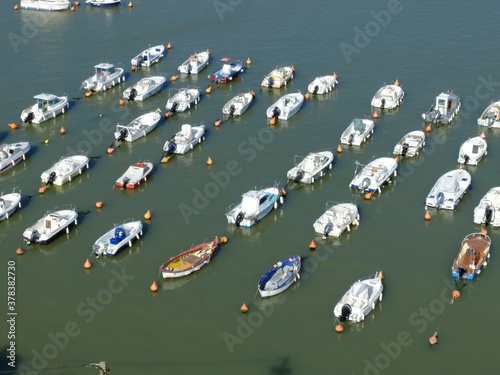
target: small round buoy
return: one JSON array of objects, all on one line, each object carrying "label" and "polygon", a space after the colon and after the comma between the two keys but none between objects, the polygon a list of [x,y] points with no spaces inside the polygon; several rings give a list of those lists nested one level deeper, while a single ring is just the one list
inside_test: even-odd
[{"label": "small round buoy", "polygon": [[214,122],[214,126],[216,126],[217,127],[221,125],[221,121],[222,120],[218,119]]},{"label": "small round buoy", "polygon": [[483,131],[480,136],[481,138],[485,139],[486,137],[485,133]]},{"label": "small round buoy", "polygon": [[246,61],[246,64],[250,65],[252,62],[249,56]]},{"label": "small round buoy", "polygon": [[431,215],[427,210],[424,216],[425,221],[426,220],[430,220],[431,219]]},{"label": "small round buoy", "polygon": [[119,99],[119,104],[120,106],[124,106],[125,105],[125,101],[123,99]]},{"label": "small round buoy", "polygon": [[40,187],[38,190],[39,193],[41,194],[45,192],[47,187],[48,186],[43,186],[45,187]]},{"label": "small round buoy", "polygon": [[286,197],[287,193],[287,192],[284,187],[283,189],[282,187],[281,191],[281,195],[284,197]]},{"label": "small round buoy", "polygon": [[206,160],[206,164],[210,166],[213,165],[213,161],[210,156],[209,158],[208,156],[207,162]]},{"label": "small round buoy", "polygon": [[452,297],[455,299],[458,299],[460,296],[460,292],[458,290],[454,290],[452,293]]},{"label": "small round buoy", "polygon": [[172,47],[171,43],[169,42],[166,47],[167,49],[171,49]]},{"label": "small round buoy", "polygon": [[433,125],[429,124],[428,125],[425,129],[426,132],[431,132],[432,128],[432,126]]},{"label": "small round buoy", "polygon": [[74,3],[77,7],[78,5],[79,7],[80,3],[79,1],[75,1]]},{"label": "small round buoy", "polygon": [[205,91],[206,91],[207,94],[210,94],[212,90],[212,87],[210,86],[208,87],[207,87]]},{"label": "small round buoy", "polygon": [[438,334],[436,331],[429,339],[430,344],[433,345],[437,344],[438,340],[437,338]]},{"label": "small round buoy", "polygon": [[19,6],[20,5],[16,4],[14,6],[14,10],[18,10]]},{"label": "small round buoy", "polygon": [[44,141],[45,144],[49,144],[50,141],[47,139]]},{"label": "small round buoy", "polygon": [[93,94],[92,93],[91,91],[87,91],[86,93],[85,91],[85,97],[89,97]]},{"label": "small round buoy", "polygon": [[156,282],[157,281],[153,281],[153,282],[150,287],[150,289],[152,292],[156,292],[158,290],[158,286]]},{"label": "small round buoy", "polygon": [[369,192],[365,194],[364,197],[365,200],[369,200],[371,199],[373,194],[372,192]]},{"label": "small round buoy", "polygon": [[131,68],[132,71],[136,71],[137,69],[137,68],[134,64]]},{"label": "small round buoy", "polygon": [[101,201],[99,201],[95,203],[96,208],[102,208],[103,204],[103,202]]},{"label": "small round buoy", "polygon": [[374,119],[377,119],[379,116],[378,112],[374,112],[372,116],[373,116]]},{"label": "small round buoy", "polygon": [[272,117],[274,118],[271,118],[269,122],[271,126],[272,125],[275,125],[276,123],[276,117]]},{"label": "small round buoy", "polygon": [[75,6],[71,6],[70,9],[71,11],[75,11]]},{"label": "small round buoy", "polygon": [[227,62],[231,60],[229,57],[224,57],[222,58],[221,59],[222,62]]},{"label": "small round buoy", "polygon": [[176,81],[179,76],[177,75],[173,75],[172,77],[171,75],[170,81],[174,82],[175,81]]},{"label": "small round buoy", "polygon": [[310,99],[310,94],[308,93],[307,92],[304,96],[304,97],[306,101]]},{"label": "small round buoy", "polygon": [[66,132],[65,128],[62,126],[60,129],[60,134],[65,134]]},{"label": "small round buoy", "polygon": [[171,158],[171,156],[166,156],[162,158],[161,161],[163,163],[167,163]]},{"label": "small round buoy", "polygon": [[150,210],[149,210],[144,214],[144,218],[147,220],[151,219],[152,215]]},{"label": "small round buoy", "polygon": [[226,243],[228,242],[228,238],[226,236],[222,236],[220,239],[221,244],[222,243]]},{"label": "small round buoy", "polygon": [[16,249],[16,254],[21,255],[25,252],[24,251],[23,249],[19,247],[19,248]]},{"label": "small round buoy", "polygon": [[240,311],[244,313],[248,312],[249,309],[247,305],[245,304],[247,303],[242,303],[244,304],[240,307]]},{"label": "small round buoy", "polygon": [[311,250],[315,250],[316,248],[317,247],[315,242],[313,241],[315,240],[312,240],[309,245],[309,249]]},{"label": "small round buoy", "polygon": [[128,7],[133,7],[133,4],[131,0],[128,4]]},{"label": "small round buoy", "polygon": [[103,115],[101,114],[99,114],[99,117],[103,117]]},{"label": "small round buoy", "polygon": [[9,123],[8,126],[12,129],[16,129],[18,128],[17,124],[13,123]]},{"label": "small round buoy", "polygon": [[481,234],[486,235],[488,233],[487,229],[483,228],[482,228],[480,232]]},{"label": "small round buoy", "polygon": [[344,331],[344,328],[342,324],[339,324],[335,326],[335,331],[339,333]]},{"label": "small round buoy", "polygon": [[115,150],[115,149],[111,147],[107,149],[107,153],[110,154],[112,154]]},{"label": "small round buoy", "polygon": [[86,269],[90,269],[92,266],[91,261],[90,263],[89,259],[86,259],[85,263],[84,264],[84,268]]},{"label": "small round buoy", "polygon": [[165,117],[168,118],[171,116],[172,113],[173,112],[169,111],[165,113]]}]

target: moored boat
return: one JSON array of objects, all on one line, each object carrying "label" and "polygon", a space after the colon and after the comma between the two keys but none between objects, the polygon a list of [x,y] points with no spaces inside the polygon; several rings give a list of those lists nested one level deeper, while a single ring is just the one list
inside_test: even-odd
[{"label": "moored boat", "polygon": [[332,168],[334,156],[331,151],[323,151],[319,152],[311,152],[299,161],[295,163],[295,166],[287,172],[287,178],[296,182],[306,183],[309,184],[313,183],[325,174],[327,170]]},{"label": "moored boat", "polygon": [[67,0],[21,0],[19,5],[20,9],[36,10],[43,11],[59,11],[68,10],[70,7],[70,2]]},{"label": "moored boat", "polygon": [[425,203],[426,207],[433,207],[439,209],[455,210],[463,197],[471,185],[471,175],[463,169],[456,169],[446,173],[440,177],[432,188],[426,199]]},{"label": "moored boat", "polygon": [[198,144],[202,142],[206,138],[204,137],[205,131],[205,126],[202,124],[198,126],[192,126],[189,124],[183,124],[180,131],[175,134],[174,136],[167,140],[163,147],[164,157],[173,153],[178,154],[183,154],[191,150]]},{"label": "moored boat", "polygon": [[120,83],[125,81],[124,68],[115,68],[114,64],[106,63],[101,63],[94,66],[95,70],[95,74],[82,82],[81,89],[94,92],[102,92],[107,90]]},{"label": "moored boat", "polygon": [[164,55],[165,49],[165,45],[159,45],[151,47],[146,49],[130,60],[133,67],[150,67],[161,59]]},{"label": "moored boat", "polygon": [[61,207],[49,211],[40,219],[34,224],[28,228],[23,233],[24,240],[28,245],[33,243],[42,244],[46,244],[53,240],[64,232],[69,233],[69,228],[71,224],[77,225],[77,221],[78,213],[74,207],[69,206],[65,208]]},{"label": "moored boat", "polygon": [[407,157],[413,157],[419,154],[419,152],[425,145],[425,139],[426,137],[423,131],[418,130],[416,131],[412,131],[406,134],[398,143],[394,148],[393,154],[396,156]]},{"label": "moored boat", "polygon": [[212,82],[217,83],[226,83],[230,82],[237,77],[241,73],[245,70],[242,63],[238,61],[234,63],[225,63],[222,67],[211,73],[208,77]]},{"label": "moored boat", "polygon": [[294,66],[278,66],[269,73],[262,81],[261,86],[271,88],[279,88],[286,85],[289,81],[293,79],[294,70]]},{"label": "moored boat", "polygon": [[134,84],[130,87],[124,90],[123,94],[123,98],[128,101],[142,101],[154,95],[163,89],[163,86],[166,81],[166,77],[161,76],[144,77],[138,82]]},{"label": "moored boat", "polygon": [[224,115],[233,116],[239,116],[243,114],[249,107],[252,102],[255,98],[255,93],[252,91],[250,91],[245,93],[241,93],[235,96],[226,103],[223,107],[222,111]]},{"label": "moored boat", "polygon": [[144,136],[145,136],[153,130],[159,122],[161,118],[160,112],[158,110],[148,113],[144,114],[135,119],[127,125],[116,124],[116,130],[114,134],[116,140],[121,141],[125,141],[132,142]]},{"label": "moored boat", "polygon": [[380,193],[382,187],[388,183],[392,176],[396,176],[397,172],[398,162],[391,158],[383,157],[371,161],[368,165],[363,165],[356,161],[357,167],[361,165],[362,170],[355,175],[349,186],[351,188],[360,191],[361,193],[366,192],[373,192],[377,191]]},{"label": "moored boat", "polygon": [[462,242],[459,250],[452,265],[452,276],[461,280],[466,279],[470,280],[474,279],[476,275],[480,274],[483,267],[486,266],[490,256],[490,249],[491,241],[490,237],[485,234],[479,233],[473,233],[466,236]]},{"label": "moored boat", "polygon": [[75,156],[65,157],[61,158],[58,162],[48,169],[41,174],[41,181],[47,185],[51,184],[58,185],[62,185],[67,182],[71,181],[74,177],[82,173],[84,169],[89,167],[89,158],[84,155],[73,155]]},{"label": "moored boat", "polygon": [[172,96],[167,100],[166,107],[167,111],[174,112],[183,112],[190,108],[194,105],[197,105],[201,97],[200,89],[194,88],[181,88],[177,93]]},{"label": "moored boat", "polygon": [[16,142],[18,143],[6,144],[0,144],[0,173],[5,171],[18,164],[21,160],[25,160],[27,152],[32,148],[29,142]]},{"label": "moored boat", "polygon": [[11,214],[15,212],[16,209],[21,207],[21,196],[20,192],[16,192],[15,188],[12,193],[6,194],[0,194],[0,221],[4,220],[9,218]]},{"label": "moored boat", "polygon": [[341,135],[340,140],[342,144],[358,146],[367,141],[368,138],[373,134],[375,125],[374,121],[369,119],[365,119],[355,118]]},{"label": "moored boat", "polygon": [[258,282],[258,291],[262,298],[273,296],[279,294],[287,289],[300,278],[301,258],[299,255],[294,255],[278,262],[265,273]]},{"label": "moored boat", "polygon": [[426,121],[429,122],[446,124],[452,121],[458,113],[460,109],[461,103],[460,98],[454,93],[449,91],[445,93],[444,92],[437,96],[435,102],[428,111],[422,114],[422,118]]},{"label": "moored boat", "polygon": [[462,144],[459,151],[458,163],[468,165],[477,165],[480,160],[487,154],[487,143],[485,139],[479,136],[469,138],[469,139]]},{"label": "moored boat", "polygon": [[475,224],[479,224],[490,225],[496,227],[500,226],[500,187],[493,187],[482,197],[478,205],[475,207],[474,212],[473,220]]},{"label": "moored boat", "polygon": [[147,181],[147,177],[151,172],[153,168],[153,164],[147,160],[143,162],[137,162],[133,164],[127,169],[125,173],[116,180],[115,185],[122,188],[126,188],[133,189],[139,186],[143,182]]},{"label": "moored boat", "polygon": [[399,106],[403,100],[404,96],[404,91],[399,84],[399,80],[396,80],[395,84],[385,85],[378,90],[375,94],[371,101],[371,106],[375,108],[386,109],[393,109]]},{"label": "moored boat", "polygon": [[497,101],[487,106],[487,107],[483,112],[480,117],[477,121],[478,125],[485,126],[493,128],[500,128],[500,101]]},{"label": "moored boat", "polygon": [[308,85],[308,92],[314,95],[320,95],[325,94],[333,90],[338,84],[337,76],[335,72],[333,75],[328,75],[317,77]]},{"label": "moored boat", "polygon": [[23,110],[20,117],[23,122],[39,124],[50,119],[54,118],[58,115],[65,112],[65,108],[69,108],[68,96],[57,96],[52,94],[42,93],[34,96],[36,103],[29,107]]},{"label": "moored boat", "polygon": [[192,54],[192,55],[177,68],[181,74],[191,74],[196,75],[202,71],[208,64],[210,55],[208,50]]},{"label": "moored boat", "polygon": [[96,240],[92,248],[91,255],[97,258],[104,255],[109,256],[114,256],[127,245],[130,247],[132,246],[132,240],[139,239],[142,234],[143,225],[142,221],[128,220],[120,224],[116,225],[110,230]]},{"label": "moored boat", "polygon": [[351,225],[359,225],[359,216],[358,207],[352,203],[339,203],[327,202],[325,211],[315,222],[313,226],[316,233],[322,234],[324,240],[329,236],[334,237],[339,237],[345,230],[350,231]]},{"label": "moored boat", "polygon": [[304,101],[304,95],[299,92],[295,93],[290,93],[284,95],[280,98],[272,105],[268,108],[266,112],[267,118],[274,119],[287,120],[294,115],[299,111]]},{"label": "moored boat", "polygon": [[99,7],[117,6],[118,5],[121,3],[121,0],[86,0],[86,3],[92,6]]}]

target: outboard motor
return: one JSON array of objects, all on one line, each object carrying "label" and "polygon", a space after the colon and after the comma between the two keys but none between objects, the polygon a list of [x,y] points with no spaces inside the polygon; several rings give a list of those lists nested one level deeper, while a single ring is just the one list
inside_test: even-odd
[{"label": "outboard motor", "polygon": [[339,319],[341,323],[349,319],[350,314],[351,316],[352,310],[352,309],[350,305],[349,304],[345,304],[342,306],[341,313]]},{"label": "outboard motor", "polygon": [[137,90],[134,88],[132,88],[129,95],[128,99],[129,103],[130,101],[134,101],[136,96],[137,96]]},{"label": "outboard motor", "polygon": [[304,176],[304,171],[300,169],[298,170],[297,170],[296,174],[293,180],[295,182],[300,182]]},{"label": "outboard motor", "polygon": [[55,171],[52,171],[49,176],[46,183],[46,186],[52,184],[55,180],[57,176],[57,175]]},{"label": "outboard motor", "polygon": [[384,109],[386,100],[385,99],[384,97],[382,100],[381,98],[381,109]]},{"label": "outboard motor", "polygon": [[355,134],[353,133],[352,133],[350,135],[349,133],[348,140],[348,144],[351,145],[352,145],[353,140],[354,142],[354,138]]},{"label": "outboard motor", "polygon": [[436,198],[436,208],[440,209],[443,203],[444,203],[445,197],[443,192],[439,192]]},{"label": "outboard motor", "polygon": [[466,153],[464,156],[464,164],[468,164],[468,163],[470,159],[470,158]]},{"label": "outboard motor", "polygon": [[34,230],[33,230],[31,234],[27,240],[27,244],[36,243],[36,240],[37,242],[40,236],[40,234],[36,229]]},{"label": "outboard motor", "polygon": [[490,116],[488,119],[488,123],[487,125],[488,127],[492,126],[495,121],[495,116]]},{"label": "outboard motor", "polygon": [[402,145],[402,149],[401,154],[404,158],[405,157],[408,151],[409,147],[409,145],[405,143]]},{"label": "outboard motor", "polygon": [[489,225],[491,222],[493,218],[493,214],[494,212],[491,206],[487,206],[485,209],[485,214],[484,219],[485,225]]},{"label": "outboard motor", "polygon": [[313,90],[313,94],[317,94],[319,89],[319,86],[317,85],[315,85]]},{"label": "outboard motor", "polygon": [[272,114],[272,118],[278,118],[280,113],[280,111],[278,107],[274,107]]},{"label": "outboard motor", "polygon": [[231,105],[229,109],[229,115],[232,116],[234,115],[235,110],[235,106],[233,105]]},{"label": "outboard motor", "polygon": [[268,80],[267,84],[269,89],[270,88],[273,86],[274,82],[274,81],[273,77],[269,77]]},{"label": "outboard motor", "polygon": [[331,231],[333,230],[333,224],[332,222],[328,222],[325,227],[322,239],[326,239]]},{"label": "outboard motor", "polygon": [[176,102],[175,101],[172,105],[171,110],[169,110],[173,113],[176,112],[176,108],[178,107],[178,103]]},{"label": "outboard motor", "polygon": [[124,177],[122,182],[122,186],[121,188],[122,190],[126,188],[126,186],[130,180],[130,178],[126,177]]},{"label": "outboard motor", "polygon": [[176,144],[173,139],[171,139],[167,141],[166,149],[164,151],[164,157],[169,155],[173,153],[177,147]]},{"label": "outboard motor", "polygon": [[34,114],[33,112],[29,112],[26,116],[23,121],[26,123],[31,123],[34,118]]},{"label": "outboard motor", "polygon": [[119,141],[124,141],[126,138],[128,134],[128,130],[126,129],[121,129],[120,133],[117,139]]},{"label": "outboard motor", "polygon": [[366,177],[365,177],[362,182],[360,186],[361,191],[363,192],[368,189],[369,185],[370,187],[371,182],[370,178]]},{"label": "outboard motor", "polygon": [[192,65],[190,62],[187,66],[187,72],[188,74],[191,73],[192,69]]},{"label": "outboard motor", "polygon": [[240,226],[240,225],[244,218],[244,212],[242,211],[240,212],[239,212],[235,219],[235,221],[234,225],[236,226]]},{"label": "outboard motor", "polygon": [[458,266],[457,270],[459,274],[458,279],[461,280],[463,279],[463,277],[467,272],[467,270],[465,266],[461,265],[459,266]]}]

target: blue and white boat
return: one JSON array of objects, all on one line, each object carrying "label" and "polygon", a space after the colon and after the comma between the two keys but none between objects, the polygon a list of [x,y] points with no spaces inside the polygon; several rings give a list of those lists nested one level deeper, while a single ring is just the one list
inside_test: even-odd
[{"label": "blue and white boat", "polygon": [[278,262],[265,273],[261,278],[258,284],[258,291],[262,298],[276,295],[286,290],[296,281],[300,278],[299,272],[301,267],[301,257],[298,255],[294,255],[279,262]]},{"label": "blue and white boat", "polygon": [[146,49],[130,60],[133,67],[149,67],[159,61],[164,55],[165,49],[165,45],[159,45],[151,47]]},{"label": "blue and white boat", "polygon": [[239,75],[244,69],[242,62],[236,62],[234,63],[226,63],[220,68],[209,75],[210,80],[215,83],[227,83],[231,81]]},{"label": "blue and white boat", "polygon": [[136,221],[127,221],[117,225],[99,238],[94,244],[91,254],[97,258],[103,255],[114,256],[127,245],[131,248],[133,239],[139,239],[142,234],[143,225],[141,220]]},{"label": "blue and white boat", "polygon": [[86,3],[92,6],[100,7],[115,6],[120,4],[121,2],[121,0],[86,0]]},{"label": "blue and white boat", "polygon": [[490,256],[490,249],[491,241],[490,237],[485,234],[479,233],[472,233],[465,237],[455,258],[452,268],[452,276],[460,280],[465,279],[472,280],[477,275],[481,273],[482,268],[486,266]]}]

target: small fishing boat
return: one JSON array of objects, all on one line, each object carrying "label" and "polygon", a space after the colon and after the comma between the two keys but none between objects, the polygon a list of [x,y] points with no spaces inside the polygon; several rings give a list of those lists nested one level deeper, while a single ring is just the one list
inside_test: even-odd
[{"label": "small fishing boat", "polygon": [[392,176],[396,177],[397,173],[398,162],[392,158],[384,157],[371,161],[368,165],[363,165],[356,161],[356,172],[358,166],[363,167],[361,171],[355,175],[349,186],[351,188],[360,191],[361,193],[366,192],[372,192],[376,191],[381,192],[381,187],[388,183]]},{"label": "small fishing boat", "polygon": [[29,107],[23,110],[20,117],[23,122],[39,124],[50,119],[54,118],[58,115],[65,112],[65,108],[69,108],[68,96],[63,96],[59,97],[55,95],[43,93],[34,96],[36,103]]},{"label": "small fishing boat", "polygon": [[95,74],[82,82],[81,89],[88,91],[97,92],[102,92],[107,90],[120,83],[125,81],[124,68],[115,68],[114,64],[106,63],[101,63],[94,66],[95,70]]},{"label": "small fishing boat", "polygon": [[230,206],[225,213],[229,224],[233,224],[234,226],[251,227],[267,215],[274,207],[274,209],[278,208],[278,203],[283,204],[283,198],[281,195],[281,191],[276,184],[275,186],[259,190],[251,190],[243,194],[241,202]]},{"label": "small fishing boat", "polygon": [[338,84],[337,76],[335,73],[332,75],[328,75],[317,77],[308,85],[308,92],[314,95],[320,95],[325,94],[332,91]]},{"label": "small fishing boat", "polygon": [[428,122],[439,123],[446,124],[452,121],[459,111],[461,104],[460,99],[457,95],[452,92],[444,92],[436,97],[436,102],[432,105],[428,111],[422,114],[423,119]]},{"label": "small fishing boat", "polygon": [[500,101],[495,101],[497,102],[492,103],[485,109],[480,117],[477,121],[478,125],[483,126],[494,128],[500,128]]},{"label": "small fishing boat", "polygon": [[243,114],[249,107],[252,102],[255,98],[255,93],[252,91],[250,91],[245,93],[241,93],[235,96],[226,103],[223,107],[222,111],[224,115],[233,116],[239,116]]},{"label": "small fishing boat", "polygon": [[25,160],[27,152],[31,149],[30,142],[17,142],[19,143],[5,144],[0,144],[0,173],[4,172],[17,164],[22,160]]},{"label": "small fishing boat", "polygon": [[359,225],[359,214],[357,206],[352,203],[339,203],[327,202],[325,211],[315,222],[313,226],[316,233],[322,234],[324,240],[329,236],[334,237],[339,237],[345,230],[350,231],[351,225]]},{"label": "small fishing boat", "polygon": [[269,73],[262,81],[261,86],[269,88],[279,88],[287,84],[291,80],[293,79],[294,70],[294,66],[278,66]]},{"label": "small fishing boat", "polygon": [[210,55],[208,50],[196,53],[192,55],[177,68],[181,74],[191,74],[196,75],[202,71],[208,64]]},{"label": "small fishing boat", "polygon": [[143,78],[138,82],[134,84],[130,87],[124,90],[123,94],[123,98],[128,101],[142,101],[154,95],[162,90],[163,86],[166,81],[166,78],[162,76],[155,76]]},{"label": "small fishing boat", "polygon": [[462,144],[459,151],[458,162],[459,164],[472,165],[477,165],[482,158],[482,157],[487,155],[487,142],[480,136],[470,138]]},{"label": "small fishing boat", "polygon": [[[305,157],[295,156],[295,166],[287,172],[287,178],[294,181],[309,184],[313,183],[325,174],[327,170],[332,168],[334,157],[333,153],[329,151],[323,151],[319,152],[311,152]],[[302,160],[298,161],[296,160],[301,158]]]},{"label": "small fishing boat", "polygon": [[160,267],[160,272],[164,279],[182,277],[191,274],[210,262],[211,258],[219,244],[218,236],[215,239],[192,247],[171,258]]},{"label": "small fishing boat", "polygon": [[20,9],[36,10],[43,11],[61,11],[66,10],[70,8],[70,2],[67,0],[21,0],[19,5]]},{"label": "small fishing boat", "polygon": [[231,82],[234,78],[238,77],[238,75],[244,71],[243,63],[239,62],[233,63],[226,63],[220,68],[209,75],[208,77],[212,82],[217,83],[226,83]]},{"label": "small fishing boat", "polygon": [[89,167],[89,158],[84,155],[73,155],[75,156],[65,157],[61,158],[58,162],[48,169],[41,174],[41,181],[47,185],[51,184],[58,185],[62,185],[67,182],[72,180],[76,176],[82,173],[83,169]]},{"label": "small fishing boat", "polygon": [[183,124],[180,131],[175,134],[174,136],[167,140],[163,147],[164,157],[173,153],[178,154],[183,154],[191,150],[198,144],[202,142],[206,138],[204,137],[205,131],[205,126],[202,124],[198,126],[192,126],[189,124]]},{"label": "small fishing boat", "polygon": [[375,94],[371,101],[371,106],[375,108],[386,109],[393,109],[399,106],[403,100],[404,96],[404,91],[400,85],[398,79],[394,84],[390,85],[385,85],[378,90]]},{"label": "small fishing boat", "polygon": [[267,109],[266,114],[268,118],[273,119],[287,120],[294,115],[299,111],[304,101],[304,95],[299,92],[295,93],[291,93],[283,95],[282,97]]},{"label": "small fishing boat", "polygon": [[301,258],[299,255],[295,255],[278,262],[265,273],[258,282],[258,291],[262,298],[273,296],[279,294],[287,289],[300,278]]},{"label": "small fishing boat", "polygon": [[342,134],[340,139],[342,144],[358,146],[367,141],[368,138],[373,134],[375,125],[374,120],[355,118],[346,129]]},{"label": "small fishing boat", "polygon": [[20,192],[16,192],[14,188],[13,193],[5,194],[1,193],[0,198],[0,221],[4,220],[9,218],[10,216],[18,207],[21,208],[21,196]]},{"label": "small fishing boat", "polygon": [[412,131],[406,134],[398,143],[394,148],[393,154],[396,156],[407,157],[413,157],[419,154],[419,152],[425,145],[425,139],[426,137],[423,131],[418,130],[416,131]]},{"label": "small fishing boat", "polygon": [[339,319],[340,323],[342,323],[348,320],[354,323],[362,322],[370,312],[375,309],[376,302],[382,300],[383,286],[382,280],[383,276],[383,272],[377,272],[375,276],[359,280],[353,284],[336,305],[333,311],[334,315]]},{"label": "small fishing boat", "polygon": [[166,105],[166,109],[171,112],[183,112],[190,108],[193,105],[197,105],[201,97],[200,90],[196,88],[181,88],[178,92],[168,99]]},{"label": "small fishing boat", "polygon": [[144,162],[137,162],[131,165],[122,176],[116,180],[115,185],[122,188],[126,188],[133,189],[139,186],[142,182],[147,181],[147,177],[151,172],[153,168],[153,163],[146,161]]},{"label": "small fishing boat", "polygon": [[116,225],[102,236],[96,240],[92,248],[91,255],[97,258],[104,255],[110,256],[114,256],[127,245],[131,248],[133,239],[139,239],[142,234],[143,224],[140,220],[136,221],[130,220],[132,221],[126,221],[120,224]]},{"label": "small fishing boat", "polygon": [[92,6],[98,7],[102,7],[115,6],[120,4],[121,0],[86,0],[86,3]]},{"label": "small fishing boat", "polygon": [[465,237],[456,256],[452,266],[452,276],[460,280],[465,279],[472,280],[475,276],[480,274],[483,267],[485,267],[490,257],[490,249],[491,241],[490,237],[485,234],[479,233],[472,233]]},{"label": "small fishing boat", "polygon": [[125,141],[132,142],[148,134],[156,127],[159,122],[161,118],[161,113],[157,110],[149,113],[144,114],[135,119],[127,125],[116,124],[116,130],[114,134],[116,140],[121,141]]},{"label": "small fishing boat", "polygon": [[471,185],[471,175],[466,170],[460,169],[456,169],[446,173],[439,178],[431,190],[426,199],[425,207],[434,207],[438,209],[456,210],[457,207],[463,197]]},{"label": "small fishing boat", "polygon": [[24,241],[29,245],[33,243],[40,244],[46,244],[53,240],[64,232],[69,233],[69,228],[71,224],[77,225],[77,221],[78,213],[74,207],[69,206],[65,208],[62,207],[49,211],[40,219],[34,224],[25,230],[23,234]]},{"label": "small fishing boat", "polygon": [[493,187],[486,193],[475,208],[474,211],[474,218],[473,220],[475,224],[479,224],[490,225],[496,227],[500,226],[500,187]]},{"label": "small fishing boat", "polygon": [[133,67],[150,67],[161,59],[164,55],[165,49],[165,45],[159,45],[151,47],[146,49],[130,60]]}]

